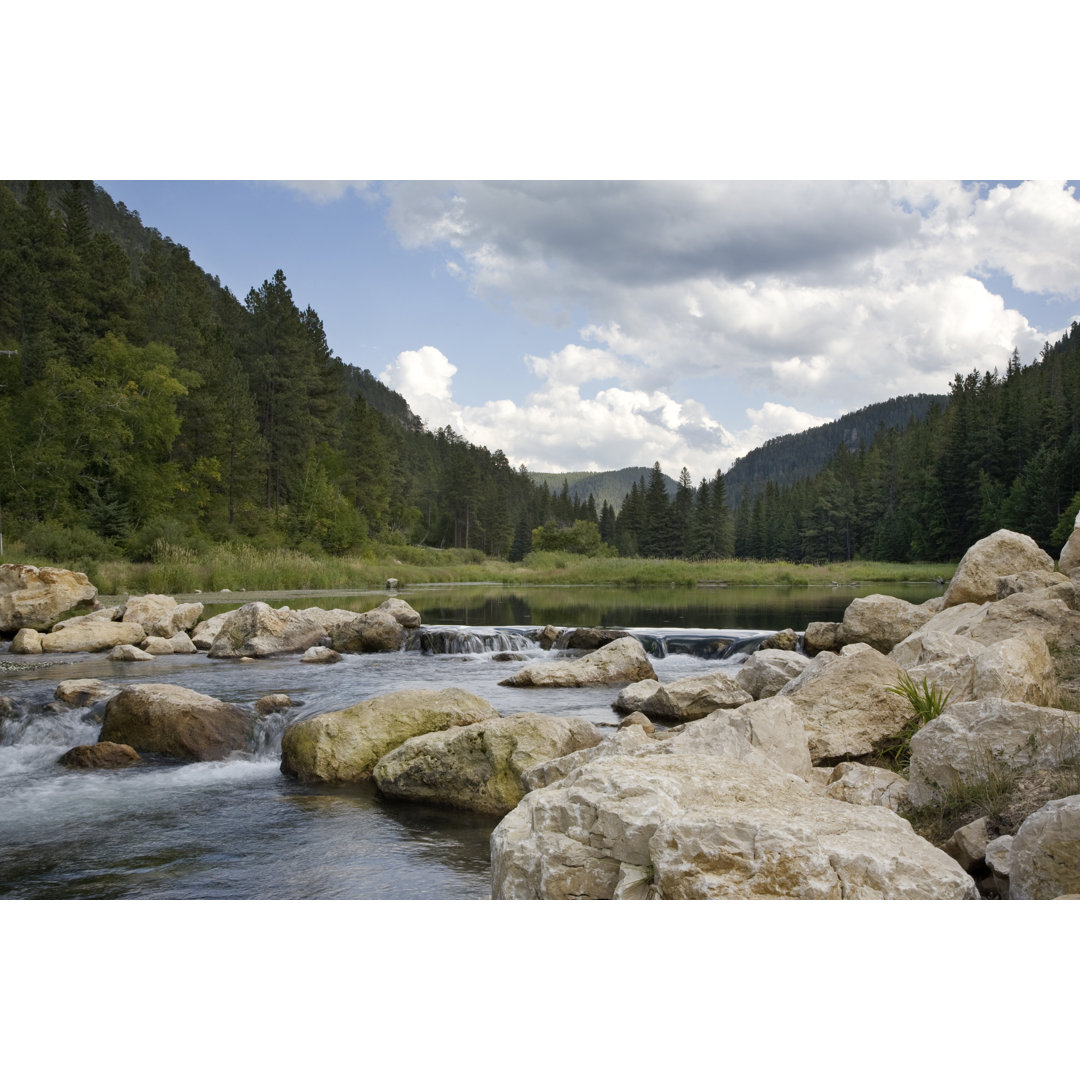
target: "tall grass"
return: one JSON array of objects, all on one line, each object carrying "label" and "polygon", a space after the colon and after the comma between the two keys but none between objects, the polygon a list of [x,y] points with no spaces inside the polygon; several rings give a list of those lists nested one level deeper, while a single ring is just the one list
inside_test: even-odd
[{"label": "tall grass", "polygon": [[[820,565],[731,560],[698,562],[667,559],[598,558],[555,552],[531,552],[521,564],[493,559],[474,549],[441,549],[371,544],[362,555],[331,556],[237,542],[208,545],[201,550],[159,541],[149,562],[132,562],[94,552],[96,558],[70,559],[65,565],[85,571],[102,594],[157,592],[173,594],[200,591],[355,590],[382,588],[388,578],[397,578],[402,586],[432,583],[492,582],[503,584],[544,584],[625,586],[830,585],[845,586],[875,582],[927,581],[952,576],[952,564],[895,564],[860,562]],[[55,561],[19,543],[8,546],[7,560],[56,565]]]}]

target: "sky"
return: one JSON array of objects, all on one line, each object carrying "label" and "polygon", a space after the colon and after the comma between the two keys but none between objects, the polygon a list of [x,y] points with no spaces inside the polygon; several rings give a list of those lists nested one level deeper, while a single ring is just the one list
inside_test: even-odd
[{"label": "sky", "polygon": [[335,354],[401,392],[431,430],[444,425],[534,471],[604,470],[658,462],[673,477],[685,466],[697,482],[772,437],[806,429],[868,404],[906,393],[945,393],[954,374],[1003,368],[1015,348],[1026,365],[1080,317],[1080,200],[1076,183],[1064,181],[433,181],[103,181],[102,186],[153,226],[187,247],[195,261],[241,297],[282,268],[297,304],[318,311]]}]

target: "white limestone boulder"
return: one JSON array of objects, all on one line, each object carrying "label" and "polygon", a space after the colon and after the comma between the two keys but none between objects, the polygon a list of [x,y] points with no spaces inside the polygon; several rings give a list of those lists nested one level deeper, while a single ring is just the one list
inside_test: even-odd
[{"label": "white limestone boulder", "polygon": [[65,613],[80,606],[92,604],[97,596],[97,588],[91,584],[86,574],[61,568],[6,563],[0,566],[0,632],[8,633],[27,628],[43,631],[48,629]]},{"label": "white limestone boulder", "polygon": [[791,698],[773,696],[746,704],[734,710],[715,713],[705,719],[725,722],[782,770],[808,780],[813,776],[813,768],[809,748],[808,733],[801,709]]},{"label": "white limestone boulder", "polygon": [[1073,795],[1047,804],[1026,819],[1014,836],[1009,855],[1009,898],[1017,900],[1053,899],[1063,895],[1080,893],[1080,795]]},{"label": "white limestone boulder", "polygon": [[945,608],[968,602],[981,603],[998,599],[997,584],[999,578],[1025,571],[1054,572],[1054,561],[1029,536],[1003,529],[978,541],[970,547],[961,560],[945,594]]},{"label": "white limestone boulder", "polygon": [[774,696],[790,681],[801,673],[811,663],[811,658],[798,652],[776,649],[760,649],[749,656],[740,668],[735,678],[738,685],[756,700]]},{"label": "white limestone boulder", "polygon": [[179,604],[174,597],[158,594],[148,594],[129,597],[125,606],[121,622],[141,624],[147,637],[171,638],[179,632],[191,630],[197,623],[203,611],[203,605],[199,603]]},{"label": "white limestone boulder", "polygon": [[99,652],[110,650],[119,645],[140,645],[146,636],[140,624],[105,621],[86,621],[55,632],[42,635],[40,641],[43,652],[50,653]]},{"label": "white limestone boulder", "polygon": [[580,658],[567,661],[542,661],[528,664],[507,679],[501,681],[499,685],[522,687],[571,687],[635,682],[647,679],[655,679],[656,675],[641,643],[631,636],[616,640]]},{"label": "white limestone boulder", "polygon": [[928,609],[899,598],[881,594],[873,594],[852,600],[845,611],[842,623],[843,636],[846,643],[863,642],[886,654],[902,640],[923,626],[933,614]]},{"label": "white limestone boulder", "polygon": [[717,670],[661,684],[651,680],[645,680],[635,686],[649,689],[651,693],[633,692],[629,686],[617,698],[614,707],[622,712],[642,712],[651,719],[681,722],[697,720],[719,709],[735,708],[752,700],[751,695],[740,687],[733,676],[722,670]]},{"label": "white limestone boulder", "polygon": [[226,614],[209,650],[210,658],[261,658],[304,651],[312,645],[325,644],[325,633],[319,621],[305,612],[292,611],[287,608],[274,609],[264,602],[253,602]]},{"label": "white limestone boulder", "polygon": [[1033,630],[1025,630],[1018,636],[1005,639],[987,647],[975,658],[971,693],[974,699],[995,698],[1046,705],[1052,701],[1056,690],[1056,679],[1052,659],[1044,639]]},{"label": "white limestone boulder", "polygon": [[895,812],[899,810],[906,797],[908,782],[902,776],[889,770],[870,766],[855,762],[841,762],[833,769],[823,793],[827,797],[862,806],[884,806]]}]

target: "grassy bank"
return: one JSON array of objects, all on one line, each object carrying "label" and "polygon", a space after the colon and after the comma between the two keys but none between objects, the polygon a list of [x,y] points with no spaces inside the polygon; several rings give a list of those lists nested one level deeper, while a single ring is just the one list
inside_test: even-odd
[{"label": "grassy bank", "polygon": [[[218,545],[201,552],[163,545],[152,562],[67,560],[68,568],[85,571],[102,594],[211,592],[227,588],[234,591],[380,589],[388,578],[397,578],[402,587],[428,583],[486,582],[525,585],[692,586],[865,584],[875,582],[927,581],[952,576],[954,564],[901,564],[856,562],[819,565],[745,561],[701,561],[596,558],[560,553],[532,553],[520,564],[491,559],[474,550],[395,547],[375,545],[362,557],[315,556],[302,552],[234,544]],[[50,564],[55,562],[13,543],[5,552],[5,561]]]}]

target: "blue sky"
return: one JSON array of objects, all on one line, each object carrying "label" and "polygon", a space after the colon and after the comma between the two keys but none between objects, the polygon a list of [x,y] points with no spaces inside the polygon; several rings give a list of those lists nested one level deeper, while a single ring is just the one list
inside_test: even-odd
[{"label": "blue sky", "polygon": [[101,185],[160,231],[188,247],[194,259],[240,296],[283,268],[297,304],[317,309],[335,353],[400,390],[431,427],[449,424],[469,440],[505,450],[513,462],[538,470],[606,469],[658,461],[673,475],[685,464],[698,480],[770,437],[806,428],[866,404],[909,392],[944,392],[955,372],[1003,367],[1014,346],[1026,364],[1080,314],[1080,207],[1074,185],[1063,182],[562,182],[364,183],[104,180]]}]

